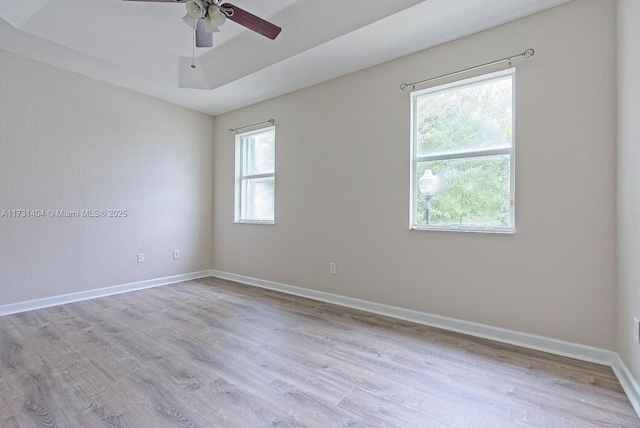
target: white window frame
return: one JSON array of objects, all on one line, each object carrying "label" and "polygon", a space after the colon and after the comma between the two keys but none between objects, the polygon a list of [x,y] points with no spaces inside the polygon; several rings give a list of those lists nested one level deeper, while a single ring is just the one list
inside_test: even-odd
[{"label": "white window frame", "polygon": [[[252,130],[247,132],[236,134],[235,139],[235,198],[234,223],[253,224],[261,224],[270,225],[275,224],[275,216],[276,206],[275,202],[276,194],[276,153],[277,149],[275,146],[275,126],[261,128]],[[273,220],[266,220],[246,219],[242,217],[242,206],[243,194],[242,196],[243,181],[247,180],[263,178],[270,178],[272,177],[274,181],[274,198],[273,203],[274,211]],[[244,138],[253,135],[268,132],[274,130],[274,168],[272,173],[267,173],[246,175],[243,171],[243,144]]]},{"label": "white window frame", "polygon": [[[515,68],[510,68],[505,70],[494,72],[425,89],[411,92],[411,156],[410,179],[410,229],[418,230],[475,232],[515,234],[515,151],[516,129],[516,77]],[[507,154],[510,158],[510,227],[487,227],[433,224],[427,225],[417,223],[417,193],[419,177],[416,177],[419,164],[423,162],[443,160],[464,159]],[[418,97],[426,94],[444,91],[454,88],[459,88],[480,82],[508,76],[512,77],[512,125],[511,146],[507,148],[493,148],[482,150],[462,150],[452,153],[417,156],[418,133],[417,126],[417,101]]]}]

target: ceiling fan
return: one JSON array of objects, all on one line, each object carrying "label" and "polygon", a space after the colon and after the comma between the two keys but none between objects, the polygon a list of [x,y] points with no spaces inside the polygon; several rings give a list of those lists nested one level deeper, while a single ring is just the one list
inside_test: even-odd
[{"label": "ceiling fan", "polygon": [[241,25],[266,37],[273,40],[279,35],[281,28],[238,7],[230,3],[222,3],[222,0],[122,0],[126,1],[164,2],[169,3],[186,3],[187,14],[182,19],[185,23],[194,29],[196,33],[196,47],[213,47],[213,42],[212,32],[220,32],[219,27],[223,25],[227,18]]}]

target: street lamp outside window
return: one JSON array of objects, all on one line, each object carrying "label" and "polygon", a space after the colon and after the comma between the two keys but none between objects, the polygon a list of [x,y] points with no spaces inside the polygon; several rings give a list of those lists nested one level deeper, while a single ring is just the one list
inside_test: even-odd
[{"label": "street lamp outside window", "polygon": [[421,192],[425,198],[426,206],[426,224],[430,224],[430,210],[431,198],[436,194],[438,186],[438,177],[434,175],[431,169],[426,169],[423,175],[419,180],[419,188]]}]

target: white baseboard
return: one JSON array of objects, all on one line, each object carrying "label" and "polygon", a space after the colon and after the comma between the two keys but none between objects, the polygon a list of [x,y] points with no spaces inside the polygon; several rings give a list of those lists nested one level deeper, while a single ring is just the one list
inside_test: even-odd
[{"label": "white baseboard", "polygon": [[101,297],[154,287],[164,285],[212,276],[212,270],[206,270],[167,277],[141,281],[74,293],[44,298],[27,301],[4,305],[0,305],[0,316],[8,315],[70,303]]},{"label": "white baseboard", "polygon": [[616,361],[617,354],[612,351],[506,329],[402,308],[338,295],[254,278],[221,271],[213,270],[212,276],[277,291],[374,313],[408,321],[505,343],[595,363],[610,366]]},{"label": "white baseboard", "polygon": [[616,361],[611,366],[636,413],[640,416],[640,386],[620,356],[616,353]]}]

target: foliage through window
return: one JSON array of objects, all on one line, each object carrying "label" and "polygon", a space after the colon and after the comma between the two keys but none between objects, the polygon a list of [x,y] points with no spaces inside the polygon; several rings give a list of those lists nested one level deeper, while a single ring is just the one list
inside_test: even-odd
[{"label": "foliage through window", "polygon": [[411,227],[421,229],[514,232],[514,93],[515,70],[503,71],[411,93],[412,107]]},{"label": "foliage through window", "polygon": [[235,222],[242,223],[262,223],[273,224],[275,219],[275,127],[271,127],[236,135],[236,175],[235,198]]}]

